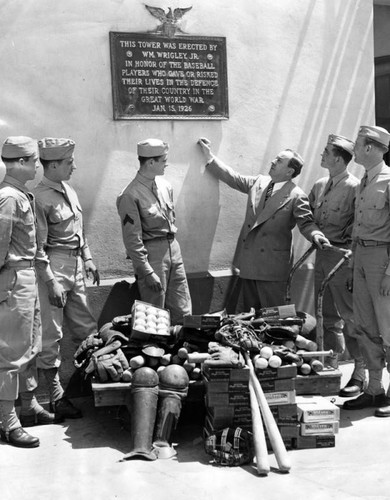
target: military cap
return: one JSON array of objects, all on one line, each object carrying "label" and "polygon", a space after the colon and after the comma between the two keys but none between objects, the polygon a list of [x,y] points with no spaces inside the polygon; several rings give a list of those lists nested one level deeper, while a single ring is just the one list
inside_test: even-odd
[{"label": "military cap", "polygon": [[13,159],[32,156],[35,152],[35,155],[38,151],[37,141],[29,137],[23,136],[11,136],[6,139],[3,144],[2,149],[2,157],[9,159]]},{"label": "military cap", "polygon": [[53,161],[66,159],[71,157],[74,151],[75,143],[73,140],[64,138],[44,138],[38,141],[39,153],[41,159],[46,160]]},{"label": "military cap", "polygon": [[343,136],[332,134],[331,133],[328,137],[328,143],[335,146],[339,147],[343,149],[352,155],[353,155],[354,151],[354,142],[350,140]]},{"label": "military cap", "polygon": [[138,156],[147,158],[161,156],[165,155],[168,151],[169,147],[168,143],[166,143],[158,139],[147,139],[142,141],[137,144],[137,152]]},{"label": "military cap", "polygon": [[390,139],[390,133],[385,129],[381,127],[375,126],[361,126],[359,131],[358,136],[366,137],[388,148]]}]

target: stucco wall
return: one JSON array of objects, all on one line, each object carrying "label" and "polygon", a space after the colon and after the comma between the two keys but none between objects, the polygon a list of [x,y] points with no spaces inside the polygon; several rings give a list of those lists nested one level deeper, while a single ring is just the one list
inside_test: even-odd
[{"label": "stucco wall", "polygon": [[[2,78],[0,82],[0,138],[16,135],[72,137],[76,142],[76,161],[78,168],[71,181],[79,193],[84,209],[87,235],[96,261],[104,278],[119,277],[129,274],[130,266],[126,260],[115,203],[116,196],[135,174],[138,167],[135,151],[136,141],[153,136],[162,138],[172,144],[166,176],[174,187],[180,243],[188,273],[229,268],[244,211],[245,196],[215,182],[204,170],[196,142],[199,136],[209,136],[216,154],[244,174],[267,173],[270,160],[284,147],[296,148],[306,159],[306,167],[297,182],[306,190],[323,172],[319,168],[320,154],[330,132],[354,137],[360,123],[374,123],[372,0],[242,0],[238,2],[199,0],[154,0],[149,3],[156,7],[194,7],[183,19],[182,27],[189,35],[226,36],[227,48],[230,119],[225,121],[191,120],[187,121],[159,120],[113,121],[109,45],[109,31],[145,32],[156,28],[157,20],[150,15],[141,0],[3,0],[0,4]],[[301,254],[307,243],[298,237],[296,253]]]}]

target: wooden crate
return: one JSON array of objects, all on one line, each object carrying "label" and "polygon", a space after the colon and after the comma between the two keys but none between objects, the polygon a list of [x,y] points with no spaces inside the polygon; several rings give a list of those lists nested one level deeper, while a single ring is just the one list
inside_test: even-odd
[{"label": "wooden crate", "polygon": [[316,395],[327,396],[338,395],[341,387],[341,371],[334,369],[326,369],[318,373],[306,376],[302,375],[297,375],[295,381],[296,395]]},{"label": "wooden crate", "polygon": [[92,388],[94,396],[94,403],[96,407],[107,406],[118,406],[125,405],[128,399],[130,393],[131,383],[119,382],[103,383],[99,383],[92,380]]}]

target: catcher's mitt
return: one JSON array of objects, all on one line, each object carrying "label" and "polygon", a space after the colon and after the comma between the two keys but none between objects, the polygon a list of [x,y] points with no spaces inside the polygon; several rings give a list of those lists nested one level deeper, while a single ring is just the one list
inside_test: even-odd
[{"label": "catcher's mitt", "polygon": [[94,373],[100,383],[110,381],[118,382],[121,380],[123,372],[129,368],[129,363],[120,348],[119,348],[114,351],[100,354],[100,355],[93,354],[90,362],[88,366],[85,370],[86,374]]},{"label": "catcher's mitt", "polygon": [[252,440],[250,433],[238,427],[236,428],[226,428],[216,432],[206,438],[204,443],[206,454],[213,456],[213,463],[223,466],[238,466],[252,462],[254,455]]}]

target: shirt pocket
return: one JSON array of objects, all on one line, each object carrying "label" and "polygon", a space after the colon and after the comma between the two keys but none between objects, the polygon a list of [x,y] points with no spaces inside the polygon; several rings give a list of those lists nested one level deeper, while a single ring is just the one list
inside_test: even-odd
[{"label": "shirt pocket", "polygon": [[49,220],[54,224],[58,224],[62,222],[67,221],[72,218],[74,217],[74,215],[71,209],[67,204],[62,204],[64,205],[58,205],[52,208],[52,209],[49,214]]},{"label": "shirt pocket", "polygon": [[26,226],[33,226],[35,222],[35,218],[30,203],[28,201],[21,203],[20,210],[20,223]]},{"label": "shirt pocket", "polygon": [[368,199],[365,211],[365,218],[368,223],[373,223],[377,225],[381,220],[385,212],[387,215],[387,206],[386,193],[382,191],[377,191],[375,198]]}]

